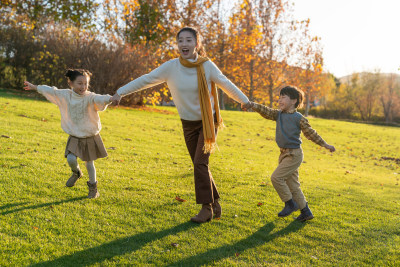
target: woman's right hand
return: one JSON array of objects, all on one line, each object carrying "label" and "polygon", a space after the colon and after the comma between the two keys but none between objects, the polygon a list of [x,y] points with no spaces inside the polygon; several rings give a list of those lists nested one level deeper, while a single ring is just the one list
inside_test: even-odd
[{"label": "woman's right hand", "polygon": [[115,93],[111,98],[110,100],[114,106],[115,105],[118,106],[122,98],[118,93]]},{"label": "woman's right hand", "polygon": [[24,82],[25,87],[22,88],[25,90],[37,90],[37,85],[31,84],[33,83],[30,83],[27,81]]},{"label": "woman's right hand", "polygon": [[254,103],[250,101],[245,104],[241,104],[241,108],[245,111],[246,111],[254,106]]}]

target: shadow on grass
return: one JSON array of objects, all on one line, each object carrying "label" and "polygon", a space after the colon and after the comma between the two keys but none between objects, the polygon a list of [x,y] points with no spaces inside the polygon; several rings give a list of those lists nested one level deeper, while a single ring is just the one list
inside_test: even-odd
[{"label": "shadow on grass", "polygon": [[256,232],[247,238],[239,241],[236,243],[231,245],[227,245],[210,250],[200,254],[195,255],[174,263],[167,266],[196,266],[205,265],[213,262],[216,263],[220,260],[226,258],[233,257],[242,253],[248,249],[254,248],[262,245],[269,242],[278,237],[284,236],[290,233],[295,232],[302,228],[307,224],[297,221],[292,221],[288,226],[281,230],[275,233],[271,234],[270,233],[274,228],[274,224],[271,222],[262,227]]},{"label": "shadow on grass", "polygon": [[[11,210],[1,212],[0,215],[6,215],[12,213],[18,212],[24,210],[35,209],[44,207],[48,207],[65,203],[66,203],[80,200],[88,198],[85,196],[81,196],[83,197],[78,197],[64,200],[46,203],[22,207]],[[27,203],[13,203],[5,205],[1,207],[0,208],[1,209],[6,209],[11,207],[18,206],[26,204]]]},{"label": "shadow on grass", "polygon": [[1,206],[0,205],[0,210],[7,209],[12,207],[24,205],[28,203],[29,202],[23,202],[19,203],[11,203]]},{"label": "shadow on grass", "polygon": [[48,266],[86,266],[102,262],[111,258],[133,252],[140,249],[148,243],[161,239],[169,235],[174,235],[180,232],[183,232],[199,225],[191,222],[185,222],[174,227],[157,232],[146,232],[120,239],[95,247],[80,251],[70,255],[66,255],[51,261],[44,262],[32,265],[37,267]]}]

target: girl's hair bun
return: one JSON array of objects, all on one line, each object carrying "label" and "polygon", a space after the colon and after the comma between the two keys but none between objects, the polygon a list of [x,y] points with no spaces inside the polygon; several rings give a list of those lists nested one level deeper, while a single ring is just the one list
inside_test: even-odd
[{"label": "girl's hair bun", "polygon": [[73,82],[78,76],[86,76],[90,78],[92,74],[90,71],[83,69],[67,69],[67,71],[65,73],[65,77],[66,77],[71,81]]}]

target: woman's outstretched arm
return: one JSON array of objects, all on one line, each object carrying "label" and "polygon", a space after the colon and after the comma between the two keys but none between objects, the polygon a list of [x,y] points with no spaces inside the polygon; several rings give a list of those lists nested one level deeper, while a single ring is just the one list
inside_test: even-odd
[{"label": "woman's outstretched arm", "polygon": [[152,87],[162,83],[166,81],[168,76],[171,69],[169,66],[171,61],[168,61],[163,64],[149,73],[142,76],[119,88],[111,99],[114,105],[118,105],[122,97],[138,91]]}]

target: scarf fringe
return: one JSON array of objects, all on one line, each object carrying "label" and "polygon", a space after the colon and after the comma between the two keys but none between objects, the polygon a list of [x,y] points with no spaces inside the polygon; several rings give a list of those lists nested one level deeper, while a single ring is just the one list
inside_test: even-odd
[{"label": "scarf fringe", "polygon": [[210,153],[210,154],[215,152],[215,149],[218,148],[217,144],[218,143],[210,141],[205,141],[205,143],[203,147],[203,151],[205,155],[206,154]]},{"label": "scarf fringe", "polygon": [[219,131],[221,131],[226,128],[226,127],[223,122],[222,119],[218,124],[217,122],[216,129]]}]

